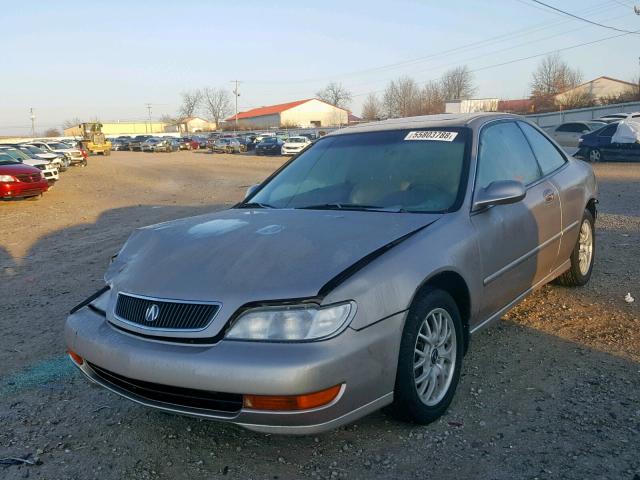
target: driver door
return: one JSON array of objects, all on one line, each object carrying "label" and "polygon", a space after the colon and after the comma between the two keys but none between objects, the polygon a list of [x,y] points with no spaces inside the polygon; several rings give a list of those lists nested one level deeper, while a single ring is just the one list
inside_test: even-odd
[{"label": "driver door", "polygon": [[526,186],[526,197],[517,203],[489,207],[471,214],[471,221],[477,233],[478,248],[481,259],[483,294],[480,308],[481,318],[486,319],[510,303],[550,273],[556,262],[560,238],[560,203],[557,190],[551,182],[542,178],[542,171],[524,134],[515,121],[504,121],[490,124],[481,130],[475,188],[476,193],[494,181],[505,180],[518,180]]}]

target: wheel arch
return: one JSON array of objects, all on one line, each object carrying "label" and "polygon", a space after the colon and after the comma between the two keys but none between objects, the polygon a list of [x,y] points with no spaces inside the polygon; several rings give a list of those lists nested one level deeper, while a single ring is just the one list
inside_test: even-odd
[{"label": "wheel arch", "polygon": [[592,215],[594,220],[596,219],[597,215],[597,207],[596,207],[598,202],[596,198],[591,198],[587,203],[586,208]]},{"label": "wheel arch", "polygon": [[434,274],[423,281],[414,294],[411,304],[428,290],[435,289],[440,289],[450,294],[456,303],[458,307],[463,325],[464,339],[464,353],[468,351],[470,337],[469,330],[469,326],[471,314],[471,294],[467,283],[463,277],[457,272],[453,270],[443,270]]}]

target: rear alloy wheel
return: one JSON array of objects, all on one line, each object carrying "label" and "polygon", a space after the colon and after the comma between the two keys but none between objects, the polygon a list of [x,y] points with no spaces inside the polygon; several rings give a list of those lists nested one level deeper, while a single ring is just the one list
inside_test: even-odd
[{"label": "rear alloy wheel", "polygon": [[585,210],[580,227],[577,241],[570,258],[571,265],[569,269],[559,277],[555,282],[561,285],[572,287],[585,285],[589,281],[593,269],[595,253],[595,234],[594,219],[592,214],[589,210]]},{"label": "rear alloy wheel", "polygon": [[400,418],[422,424],[431,423],[444,414],[452,400],[460,377],[464,344],[462,323],[457,305],[451,296],[445,291],[434,289],[422,294],[410,308],[402,335],[392,412]]},{"label": "rear alloy wheel", "polygon": [[600,150],[596,148],[589,150],[588,157],[590,162],[593,163],[601,162],[603,158]]}]

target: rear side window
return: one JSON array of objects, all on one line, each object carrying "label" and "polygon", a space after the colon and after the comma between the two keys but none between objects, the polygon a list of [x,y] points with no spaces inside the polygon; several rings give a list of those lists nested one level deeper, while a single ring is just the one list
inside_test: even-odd
[{"label": "rear side window", "polygon": [[558,127],[557,131],[562,132],[578,133],[588,129],[583,124],[573,123],[568,123],[562,125]]},{"label": "rear side window", "polygon": [[545,175],[561,167],[566,161],[563,156],[551,142],[532,126],[524,122],[518,122],[531,146],[537,159],[543,174]]},{"label": "rear side window", "polygon": [[519,127],[513,122],[504,122],[486,127],[482,130],[480,138],[480,148],[478,158],[478,170],[476,182],[477,188],[484,188],[494,181],[509,180],[517,180],[526,185],[532,183],[541,177],[540,169],[527,140]]},{"label": "rear side window", "polygon": [[600,130],[598,133],[599,136],[613,136],[617,128],[617,124],[612,124]]}]

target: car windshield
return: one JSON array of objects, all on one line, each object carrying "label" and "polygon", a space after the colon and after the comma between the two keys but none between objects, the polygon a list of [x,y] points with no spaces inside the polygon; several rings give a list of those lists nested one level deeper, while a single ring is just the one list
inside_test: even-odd
[{"label": "car windshield", "polygon": [[307,139],[303,137],[292,137],[287,140],[288,143],[305,143]]},{"label": "car windshield", "polygon": [[276,208],[345,209],[403,211],[422,213],[450,211],[459,208],[464,192],[461,186],[466,177],[468,130],[464,128],[448,128],[444,129],[411,131],[401,130],[339,135],[328,137],[314,144],[273,178],[251,198],[245,204]]},{"label": "car windshield", "polygon": [[19,162],[7,154],[0,152],[0,165],[11,165],[19,163],[21,162]]},{"label": "car windshield", "polygon": [[8,155],[17,160],[30,160],[30,157],[17,149],[13,148],[9,148],[11,149],[2,149],[2,153]]},{"label": "car windshield", "polygon": [[277,139],[276,137],[267,137],[263,139],[262,142],[267,143],[274,143],[278,140]]},{"label": "car windshield", "polygon": [[45,154],[46,152],[38,147],[29,145],[25,145],[21,148],[24,148],[28,150],[30,152],[34,154]]},{"label": "car windshield", "polygon": [[64,143],[53,142],[47,144],[50,148],[55,149],[68,149],[73,148],[69,145]]}]

